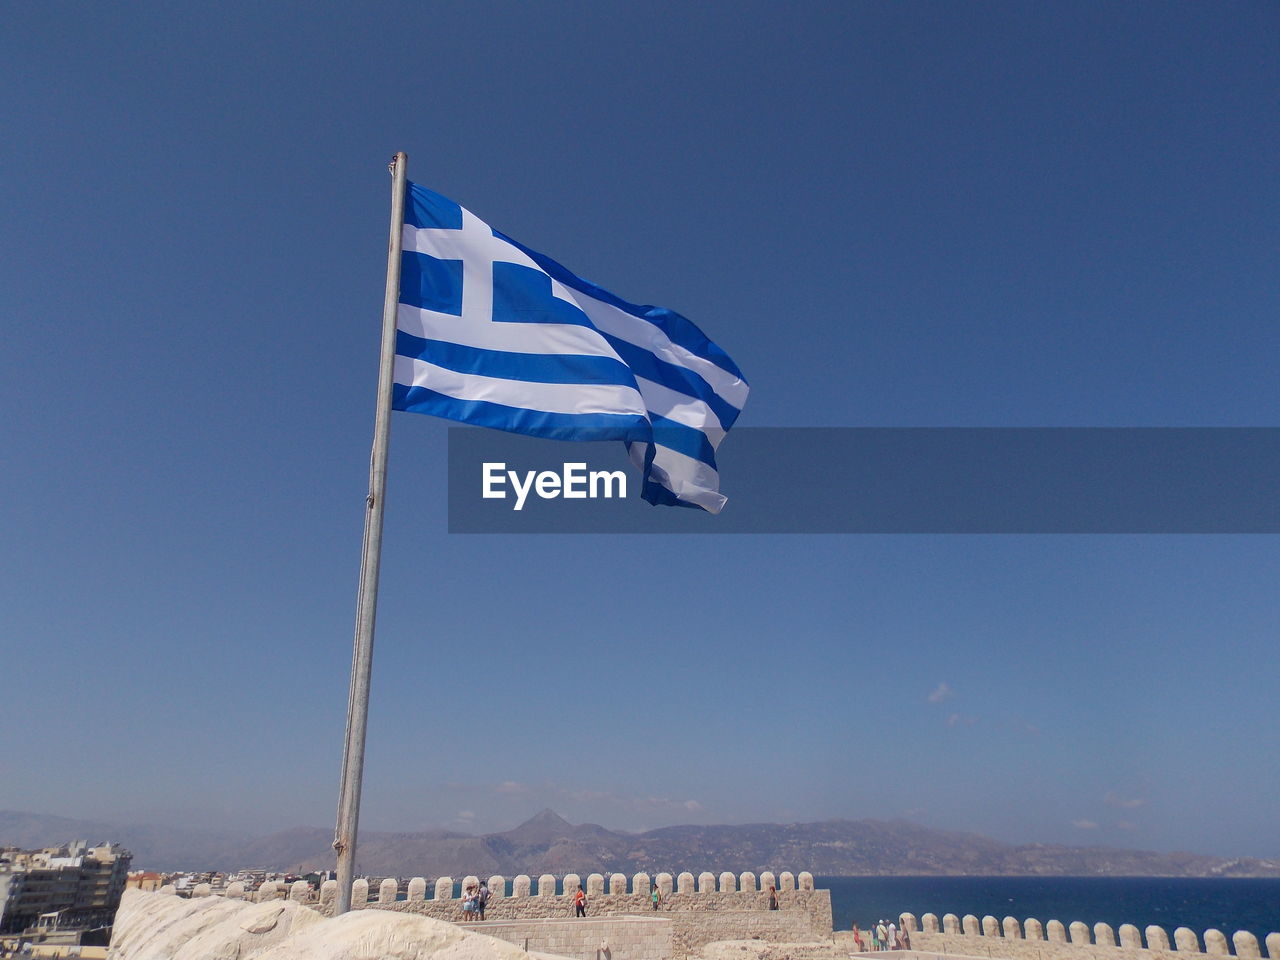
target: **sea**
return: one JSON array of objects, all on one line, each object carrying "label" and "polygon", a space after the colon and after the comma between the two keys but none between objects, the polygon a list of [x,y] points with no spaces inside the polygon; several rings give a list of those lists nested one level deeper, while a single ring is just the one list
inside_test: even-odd
[{"label": "sea", "polygon": [[906,911],[919,917],[931,911],[941,919],[944,914],[1026,918],[1093,924],[1102,921],[1117,929],[1123,923],[1164,926],[1172,941],[1174,928],[1185,925],[1202,937],[1205,929],[1219,929],[1229,938],[1235,931],[1246,930],[1262,940],[1267,933],[1280,931],[1280,878],[1255,879],[1046,877],[816,877],[815,886],[831,891],[834,927],[848,930],[855,921],[863,930],[880,918],[894,918]]}]

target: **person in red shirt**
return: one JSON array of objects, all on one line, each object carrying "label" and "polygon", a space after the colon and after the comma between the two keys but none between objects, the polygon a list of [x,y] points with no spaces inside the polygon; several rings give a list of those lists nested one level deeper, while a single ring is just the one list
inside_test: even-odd
[{"label": "person in red shirt", "polygon": [[575,917],[585,917],[585,911],[586,895],[583,886],[579,885],[574,898],[575,910]]}]

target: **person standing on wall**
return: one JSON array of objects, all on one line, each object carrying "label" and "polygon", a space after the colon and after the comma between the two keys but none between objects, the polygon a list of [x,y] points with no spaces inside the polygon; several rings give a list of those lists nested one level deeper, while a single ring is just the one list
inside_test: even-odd
[{"label": "person standing on wall", "polygon": [[772,911],[778,910],[779,904],[776,888],[774,885],[770,885],[768,892],[768,909]]},{"label": "person standing on wall", "polygon": [[662,900],[662,893],[660,887],[655,883],[651,889],[650,897],[653,911],[659,911]]},{"label": "person standing on wall", "polygon": [[474,892],[472,887],[468,886],[463,890],[463,918],[464,922],[468,922],[474,919],[476,908]]},{"label": "person standing on wall", "polygon": [[580,883],[574,897],[575,913],[575,917],[580,917],[585,918],[586,914],[585,912],[586,896],[583,886]]},{"label": "person standing on wall", "polygon": [[486,881],[482,880],[476,896],[477,915],[477,919],[481,921],[485,920],[485,913],[488,899],[490,898],[491,892]]}]

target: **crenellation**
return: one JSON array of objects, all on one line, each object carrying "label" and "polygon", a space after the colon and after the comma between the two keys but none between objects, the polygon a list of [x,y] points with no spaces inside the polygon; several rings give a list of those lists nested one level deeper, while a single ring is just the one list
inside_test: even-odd
[{"label": "crenellation", "polygon": [[378,903],[391,903],[396,902],[398,894],[398,881],[394,878],[384,878],[379,885],[378,898]]},{"label": "crenellation", "polygon": [[743,892],[758,892],[756,873],[750,871],[743,871],[739,877],[739,889]]},{"label": "crenellation", "polygon": [[229,899],[241,900],[245,898],[245,887],[243,882],[239,881],[229,883],[226,889],[225,896]]},{"label": "crenellation", "polygon": [[1126,923],[1121,925],[1118,929],[1118,934],[1121,947],[1137,949],[1142,949],[1142,944],[1141,933],[1135,925]]},{"label": "crenellation", "polygon": [[803,871],[798,874],[797,879],[798,890],[806,891],[811,891],[815,889],[813,875],[808,871]]},{"label": "crenellation", "polygon": [[1001,935],[999,921],[993,916],[985,914],[981,921],[982,929],[982,935],[988,937],[998,937]]},{"label": "crenellation", "polygon": [[1229,951],[1225,935],[1219,930],[1212,928],[1204,932],[1204,953],[1216,956],[1225,956],[1229,955]]},{"label": "crenellation", "polygon": [[353,881],[352,887],[351,904],[353,908],[363,907],[368,903],[369,897],[369,881],[365,878],[358,878]]},{"label": "crenellation", "polygon": [[1023,928],[1023,933],[1024,939],[1040,942],[1045,941],[1045,933],[1043,924],[1036,918],[1027,918],[1024,923]]},{"label": "crenellation", "polygon": [[944,933],[948,935],[957,935],[961,934],[961,923],[959,917],[953,913],[946,913],[943,918],[943,925]]},{"label": "crenellation", "polygon": [[288,898],[289,900],[300,903],[306,903],[310,901],[311,897],[311,888],[309,883],[305,880],[298,879],[289,885]]},{"label": "crenellation", "polygon": [[506,898],[506,878],[502,875],[495,874],[490,876],[487,882],[490,893],[490,901]]},{"label": "crenellation", "polygon": [[319,893],[319,903],[323,911],[327,910],[331,912],[337,896],[338,885],[336,880],[330,879],[322,882]]},{"label": "crenellation", "polygon": [[1174,939],[1175,947],[1178,952],[1184,952],[1197,953],[1201,952],[1198,938],[1195,932],[1185,926],[1176,928],[1174,932]]},{"label": "crenellation", "polygon": [[632,877],[632,893],[639,896],[646,898],[650,895],[650,877],[648,873],[638,872]]},{"label": "crenellation", "polygon": [[512,898],[525,898],[530,896],[531,890],[531,879],[529,875],[521,874],[514,878],[512,886]]},{"label": "crenellation", "polygon": [[586,886],[587,896],[593,899],[604,895],[605,885],[605,880],[603,875],[599,873],[590,873],[587,879]]},{"label": "crenellation", "polygon": [[437,877],[434,887],[433,899],[437,901],[444,901],[453,899],[454,882],[451,876]]},{"label": "crenellation", "polygon": [[1265,942],[1267,950],[1267,956],[1272,960],[1280,960],[1280,933],[1272,932],[1265,937]]},{"label": "crenellation", "polygon": [[666,872],[657,874],[654,883],[664,898],[670,897],[673,891],[673,879],[670,873]]},{"label": "crenellation", "polygon": [[1099,922],[1094,924],[1093,930],[1094,940],[1097,945],[1102,946],[1114,947],[1117,945],[1115,935],[1113,929],[1109,924],[1103,922]]},{"label": "crenellation", "polygon": [[917,931],[917,920],[914,914],[908,912],[900,913],[898,922],[900,929],[909,933]]},{"label": "crenellation", "polygon": [[962,918],[961,925],[964,934],[970,936],[977,936],[981,935],[981,927],[979,919],[975,915],[967,914]]},{"label": "crenellation", "polygon": [[794,874],[789,871],[783,871],[779,876],[779,891],[784,892],[791,891],[796,889],[796,883]]},{"label": "crenellation", "polygon": [[557,883],[555,875],[544,873],[538,877],[536,896],[541,897],[551,897],[556,895],[556,889]]},{"label": "crenellation", "polygon": [[1069,924],[1070,943],[1080,945],[1089,945],[1092,943],[1091,932],[1088,925],[1081,921],[1074,921]]},{"label": "crenellation", "polygon": [[1055,919],[1051,919],[1046,926],[1047,941],[1054,943],[1063,944],[1068,942],[1067,937],[1066,929],[1062,922]]},{"label": "crenellation", "polygon": [[760,873],[759,879],[760,889],[766,892],[771,888],[777,889],[777,880],[774,872],[766,870]]},{"label": "crenellation", "polygon": [[211,884],[206,883],[197,883],[193,888],[191,896],[195,898],[211,897]]},{"label": "crenellation", "polygon": [[684,894],[691,894],[695,892],[694,877],[692,873],[688,871],[682,871],[677,878],[677,892]]},{"label": "crenellation", "polygon": [[610,875],[609,882],[609,895],[621,895],[627,893],[627,878],[625,874],[619,872],[615,872]]},{"label": "crenellation", "polygon": [[1258,940],[1255,935],[1247,931],[1237,931],[1233,934],[1232,939],[1235,955],[1240,958],[1247,958],[1247,960],[1255,960],[1261,956]]},{"label": "crenellation", "polygon": [[562,893],[571,896],[577,891],[578,887],[583,885],[580,875],[576,873],[569,873],[564,875],[562,885]]},{"label": "crenellation", "polygon": [[1015,917],[1007,916],[1002,920],[1003,936],[1009,939],[1023,939],[1023,934],[1021,925]]},{"label": "crenellation", "polygon": [[709,871],[703,871],[698,875],[697,888],[699,893],[715,892],[717,888],[717,880],[715,875]]},{"label": "crenellation", "polygon": [[408,882],[406,893],[406,899],[413,901],[425,901],[426,897],[426,880],[422,877],[414,877]]},{"label": "crenellation", "polygon": [[939,919],[935,913],[927,912],[921,918],[921,926],[922,932],[935,934],[940,932]]}]

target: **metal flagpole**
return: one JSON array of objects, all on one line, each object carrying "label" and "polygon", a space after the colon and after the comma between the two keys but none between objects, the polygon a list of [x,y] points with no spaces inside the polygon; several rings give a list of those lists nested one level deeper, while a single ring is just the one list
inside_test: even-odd
[{"label": "metal flagpole", "polygon": [[335,917],[350,910],[355,859],[366,733],[383,522],[395,348],[397,310],[400,283],[402,230],[406,179],[407,154],[398,151],[389,167],[392,177],[392,199],[375,428],[371,456],[354,643],[338,813],[333,846],[337,853],[337,891],[334,908]]}]

